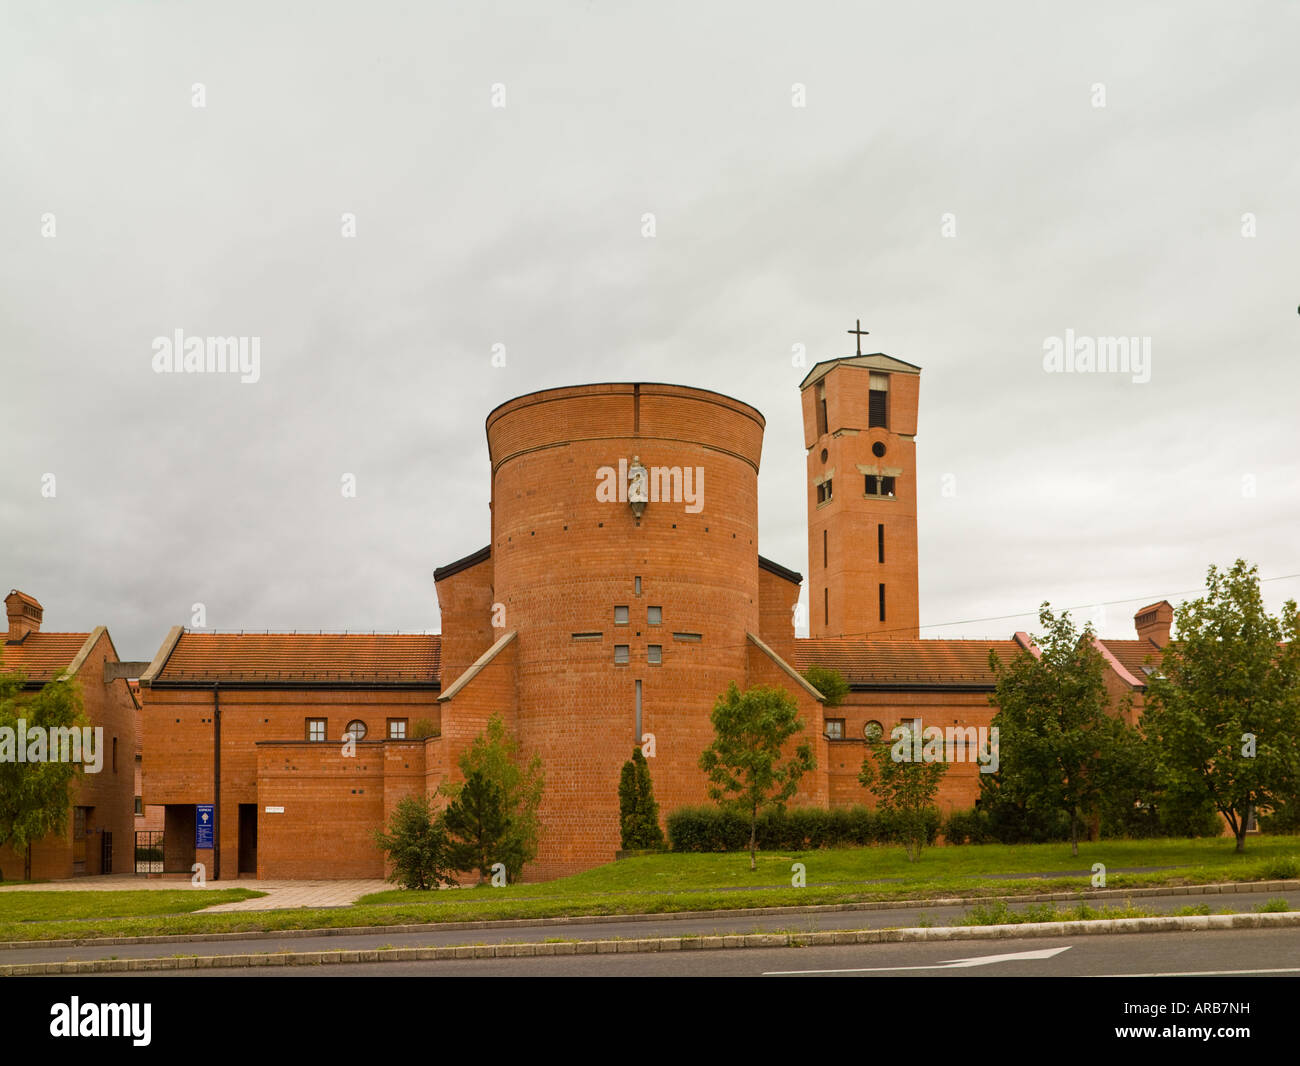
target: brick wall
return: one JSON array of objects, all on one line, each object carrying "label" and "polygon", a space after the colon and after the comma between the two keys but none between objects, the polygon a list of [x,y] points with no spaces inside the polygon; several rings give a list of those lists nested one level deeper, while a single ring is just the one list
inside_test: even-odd
[{"label": "brick wall", "polygon": [[504,631],[492,629],[493,579],[493,561],[489,558],[436,582],[436,592],[441,620],[441,679],[444,687],[449,687]]},{"label": "brick wall", "polygon": [[[493,466],[493,554],[496,596],[506,607],[505,627],[518,631],[517,723],[523,754],[540,753],[548,780],[541,815],[546,828],[540,857],[529,875],[550,877],[609,861],[619,846],[617,786],[619,774],[636,741],[636,682],[642,685],[642,731],[656,736],[651,772],[662,811],[706,799],[698,755],[713,737],[709,717],[715,698],[746,675],[746,633],[759,631],[757,544],[757,468],[764,421],[753,408],[718,394],[670,386],[606,385],[548,391],[511,401],[488,416],[488,437]],[[691,513],[687,499],[650,501],[638,523],[627,503],[597,500],[598,472],[636,456],[646,466],[703,470],[702,509]],[[615,664],[615,645],[629,647],[627,664]],[[662,608],[662,624],[651,625],[648,607]],[[628,624],[616,624],[615,606],[628,608]],[[650,645],[661,648],[662,662],[650,662]],[[595,639],[574,639],[574,633],[598,634]]]},{"label": "brick wall", "polygon": [[[890,372],[888,428],[868,426],[869,367],[839,364],[803,392],[807,462],[808,564],[810,635],[917,639],[919,622],[919,576],[917,537],[917,502],[918,478],[915,442],[920,376]],[[895,497],[867,496],[864,468],[884,474],[894,470]],[[828,434],[818,437],[815,400],[818,383],[826,388]],[[832,494],[829,502],[819,502],[817,480],[831,476]],[[885,585],[885,619],[880,619],[879,586]],[[884,540],[884,562],[880,561],[881,526]],[[878,445],[884,455],[873,454]]]},{"label": "brick wall", "polygon": [[798,602],[801,586],[760,566],[759,573],[759,636],[762,641],[788,661],[794,657],[795,643],[794,609]]},{"label": "brick wall", "polygon": [[[920,718],[923,729],[933,725],[945,729],[952,726],[988,727],[996,710],[987,701],[987,693],[950,690],[934,692],[851,692],[839,707],[827,709],[825,717],[845,719],[845,740],[829,742],[828,761],[830,800],[835,807],[855,804],[876,805],[875,797],[860,785],[857,779],[866,750],[863,728],[869,720],[879,722],[887,739],[895,726]],[[952,762],[943,777],[935,804],[943,811],[972,808],[978,793],[978,762]]]},{"label": "brick wall", "polygon": [[[310,763],[342,750],[342,734],[353,719],[365,721],[369,744],[386,736],[388,718],[406,718],[409,730],[419,718],[438,722],[437,689],[220,689],[221,726],[221,799],[217,814],[221,857],[212,856],[208,866],[209,879],[237,876],[240,804],[259,805],[258,863],[274,859],[276,845],[260,839],[268,801],[261,794],[259,742],[305,742],[307,718],[326,718],[326,743],[308,746],[320,750]],[[212,690],[157,687],[147,689],[143,714],[143,793],[146,803],[189,806],[213,803],[214,696]],[[342,836],[352,842],[382,822],[384,812],[383,759],[373,760],[381,786],[366,785],[365,799],[356,799],[345,781],[359,763],[354,759],[344,759],[344,777],[321,773],[313,784],[286,784],[299,804],[334,790],[336,801],[365,821]],[[319,860],[310,873],[273,876],[360,877],[343,871],[359,864],[374,869],[373,855],[337,866]],[[284,868],[307,869],[298,850],[293,850]],[[337,808],[321,809],[333,832],[337,827]],[[168,849],[185,846],[172,840],[172,819],[168,815]],[[190,825],[188,849],[193,850],[193,829]]]},{"label": "brick wall", "polygon": [[[112,871],[119,873],[133,870],[136,706],[125,680],[104,682],[104,661],[119,661],[106,630],[101,633],[75,676],[82,694],[84,712],[91,726],[103,728],[103,762],[99,774],[81,773],[73,785],[71,807],[92,807],[86,821],[85,874],[100,874],[103,833],[112,833]],[[73,814],[70,808],[65,833],[32,843],[32,879],[61,879],[73,876]],[[11,881],[23,878],[24,857],[8,847],[0,848],[0,871]],[[116,741],[116,766],[113,756]]]},{"label": "brick wall", "polygon": [[791,801],[792,805],[827,806],[830,796],[827,768],[828,752],[823,723],[823,704],[789,674],[793,667],[786,663],[786,670],[752,642],[748,648],[746,683],[743,687],[765,686],[783,689],[795,700],[804,729],[789,740],[783,754],[787,759],[799,744],[805,741],[810,742],[817,768],[800,779],[797,793]]}]

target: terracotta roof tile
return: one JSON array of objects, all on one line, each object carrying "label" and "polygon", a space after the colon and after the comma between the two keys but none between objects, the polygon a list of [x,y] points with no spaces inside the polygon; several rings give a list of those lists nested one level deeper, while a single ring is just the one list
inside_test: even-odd
[{"label": "terracotta roof tile", "polygon": [[86,633],[30,632],[23,641],[15,643],[0,642],[0,668],[5,672],[21,670],[25,673],[29,682],[47,682],[59,676],[74,660],[90,635]]},{"label": "terracotta roof tile", "polygon": [[1140,682],[1145,682],[1148,675],[1143,666],[1152,666],[1158,668],[1162,660],[1162,650],[1148,639],[1117,640],[1102,638],[1101,642],[1122,665]]},{"label": "terracotta roof tile", "polygon": [[850,684],[991,684],[995,681],[988,665],[989,650],[993,650],[1007,663],[1023,650],[1015,640],[875,640],[856,638],[819,638],[796,640],[795,663],[800,672],[814,664],[839,671]]},{"label": "terracotta roof tile", "polygon": [[283,684],[336,682],[366,684],[403,683],[438,683],[440,671],[440,635],[253,633],[199,633],[184,631],[153,683],[184,682],[261,682]]}]

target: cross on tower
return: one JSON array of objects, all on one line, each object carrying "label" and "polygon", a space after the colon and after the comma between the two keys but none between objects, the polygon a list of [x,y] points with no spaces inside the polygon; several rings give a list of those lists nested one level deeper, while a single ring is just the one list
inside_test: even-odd
[{"label": "cross on tower", "polygon": [[857,355],[862,357],[861,344],[861,336],[868,335],[869,331],[862,331],[860,327],[861,326],[860,319],[856,319],[856,329],[847,331],[848,333],[857,335]]}]

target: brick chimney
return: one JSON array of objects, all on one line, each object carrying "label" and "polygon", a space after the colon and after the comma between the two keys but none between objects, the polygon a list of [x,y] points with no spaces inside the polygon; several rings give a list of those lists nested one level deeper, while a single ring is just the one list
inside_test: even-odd
[{"label": "brick chimney", "polygon": [[1138,639],[1149,639],[1162,649],[1169,643],[1174,612],[1171,603],[1163,600],[1142,608],[1133,616]]},{"label": "brick chimney", "polygon": [[12,590],[5,599],[8,621],[8,633],[6,638],[8,642],[18,642],[24,639],[29,632],[39,632],[43,616],[43,608],[37,600],[17,590]]}]

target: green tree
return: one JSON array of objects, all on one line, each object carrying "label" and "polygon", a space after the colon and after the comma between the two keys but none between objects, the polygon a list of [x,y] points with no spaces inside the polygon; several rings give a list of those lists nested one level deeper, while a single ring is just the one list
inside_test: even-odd
[{"label": "green tree", "polygon": [[784,744],[804,727],[794,700],[784,689],[753,686],[742,694],[733,681],[725,694],[718,698],[711,716],[716,738],[702,754],[698,763],[709,779],[708,794],[716,803],[741,809],[749,821],[751,870],[756,870],[756,831],[759,812],[767,808],[783,811],[785,802],[795,794],[800,776],[817,768],[810,743],[801,741],[788,758],[781,757]]},{"label": "green tree", "polygon": [[[540,757],[536,754],[523,766],[520,761],[517,741],[508,734],[501,715],[492,715],[485,730],[457,760],[465,781],[476,771],[502,791],[509,826],[500,846],[500,853],[494,860],[505,864],[509,879],[513,882],[520,876],[523,866],[537,856],[541,829],[537,814],[544,788],[544,776]],[[442,787],[442,792],[454,802],[464,783]]]},{"label": "green tree", "polygon": [[[53,761],[17,762],[17,750],[4,753],[0,760],[0,845],[8,844],[17,852],[25,852],[32,841],[65,832],[74,783],[83,771],[80,763]],[[84,714],[80,689],[75,679],[51,681],[30,697],[24,694],[25,676],[20,672],[0,674],[0,729],[6,729],[16,748],[19,719],[24,719],[28,736],[36,726],[48,731],[57,728],[80,728],[90,724]]]},{"label": "green tree", "polygon": [[473,770],[468,775],[457,795],[444,812],[444,821],[452,842],[450,849],[451,860],[456,869],[478,871],[481,885],[489,880],[492,866],[499,861],[509,869],[513,865],[523,865],[507,861],[518,857],[510,852],[518,844],[510,839],[511,820],[507,810],[504,790],[489,779],[482,770]]},{"label": "green tree", "polygon": [[910,725],[900,725],[892,731],[893,745],[886,741],[869,746],[861,767],[859,782],[877,797],[879,809],[892,815],[911,862],[917,861],[928,838],[930,824],[936,824],[939,816],[934,800],[947,767],[943,759],[915,759],[914,730]]},{"label": "green tree", "polygon": [[1155,747],[1166,784],[1205,795],[1233,829],[1238,853],[1243,851],[1252,813],[1284,806],[1300,789],[1300,614],[1295,601],[1286,601],[1278,618],[1265,612],[1256,568],[1239,559],[1228,572],[1209,566],[1206,594],[1175,609],[1177,640],[1166,647],[1159,671],[1150,678],[1141,730]]},{"label": "green tree", "polygon": [[1107,780],[1106,765],[1122,758],[1140,738],[1123,720],[1128,708],[1127,696],[1114,717],[1109,712],[1111,701],[1105,685],[1105,660],[1096,647],[1090,625],[1078,632],[1065,611],[1058,618],[1044,603],[1039,616],[1046,633],[1036,641],[1040,656],[1024,650],[1007,665],[991,650],[990,667],[996,677],[996,689],[989,702],[999,708],[991,723],[999,730],[999,768],[996,783],[981,783],[982,794],[1018,809],[1046,824],[1058,813],[1068,819],[1072,855],[1077,855],[1079,837],[1089,817],[1097,812]]},{"label": "green tree", "polygon": [[640,747],[634,747],[632,758],[622,766],[619,787],[621,844],[623,850],[655,849],[662,848],[664,843],[663,831],[659,823],[659,808],[654,798],[648,763]]},{"label": "green tree", "polygon": [[451,860],[446,832],[440,814],[434,810],[429,796],[406,796],[398,802],[390,818],[386,831],[382,828],[374,832],[374,841],[394,865],[388,879],[408,889],[426,890],[456,883],[451,871],[457,869]]},{"label": "green tree", "polygon": [[849,691],[849,686],[840,671],[812,664],[801,674],[807,682],[821,693],[824,698],[824,706],[828,708],[839,706]]}]

